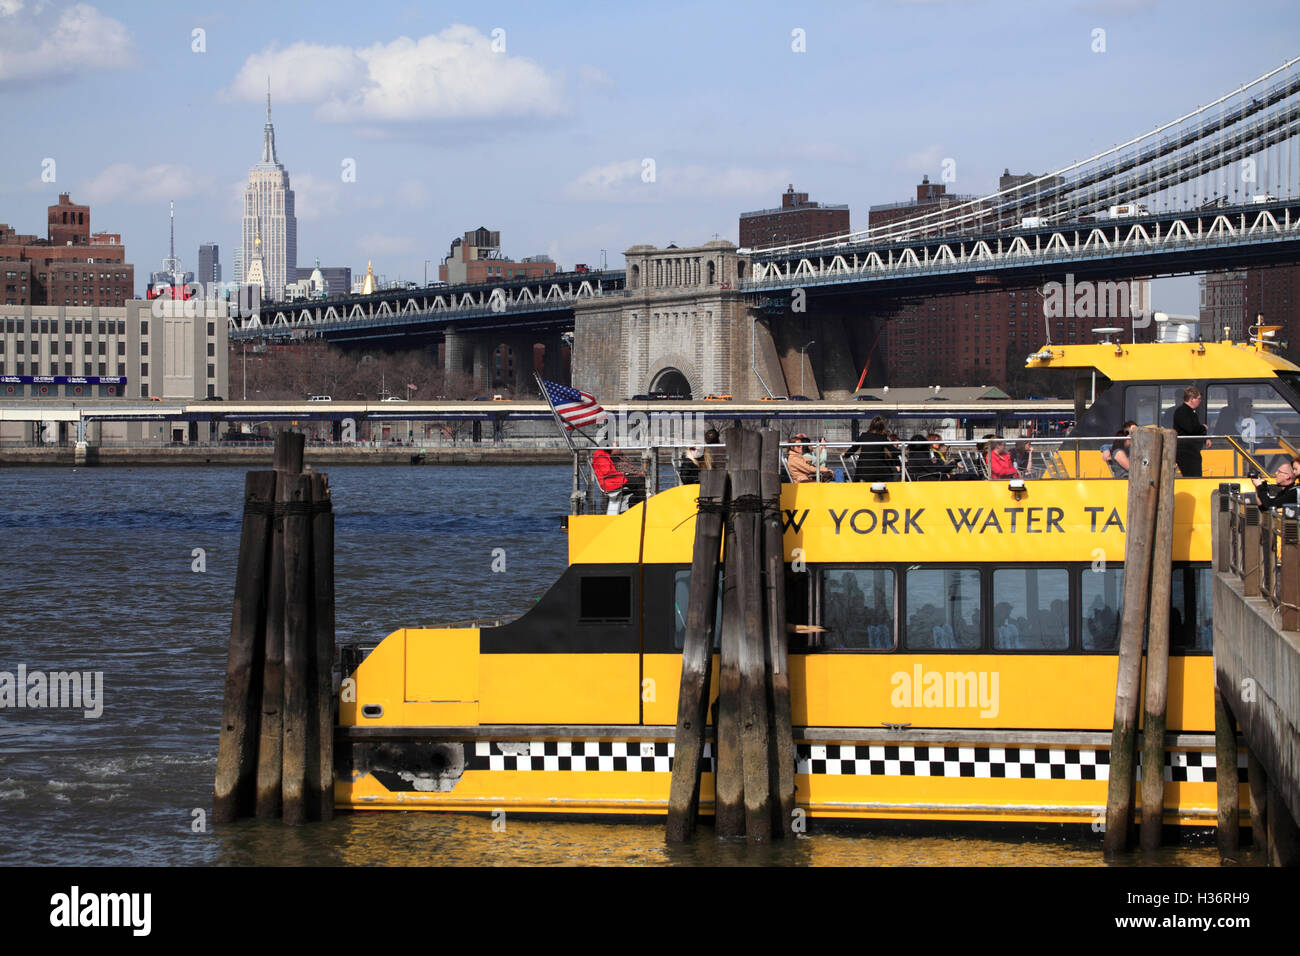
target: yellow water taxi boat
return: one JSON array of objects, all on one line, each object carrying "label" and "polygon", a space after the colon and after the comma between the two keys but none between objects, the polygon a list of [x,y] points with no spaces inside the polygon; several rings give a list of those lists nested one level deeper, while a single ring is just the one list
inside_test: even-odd
[{"label": "yellow water taxi boat", "polygon": [[[1165,425],[1191,384],[1205,396],[1198,413],[1213,437],[1201,477],[1177,479],[1164,822],[1211,827],[1216,810],[1213,716],[1210,494],[1223,483],[1244,484],[1251,449],[1262,464],[1289,446],[1282,436],[1300,434],[1300,369],[1260,343],[1223,342],[1057,345],[1030,356],[1030,367],[1073,369],[1093,378],[1097,393],[1070,438],[1034,443],[1032,463],[1022,480],[860,482],[785,484],[781,495],[791,638],[789,670],[797,758],[795,799],[811,818],[1098,825],[1104,817],[1123,575],[1127,482],[1113,477],[1099,450],[1126,420]],[[346,647],[338,723],[336,801],[340,808],[654,816],[667,812],[698,488],[679,484],[619,514],[577,513],[567,519],[569,567],[533,609],[495,626],[398,629],[372,648]],[[712,810],[711,755],[706,746],[700,811]]]}]

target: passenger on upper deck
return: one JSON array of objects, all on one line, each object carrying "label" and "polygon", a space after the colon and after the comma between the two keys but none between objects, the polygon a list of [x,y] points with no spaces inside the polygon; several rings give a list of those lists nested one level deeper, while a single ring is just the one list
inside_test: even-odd
[{"label": "passenger on upper deck", "polygon": [[686,450],[678,468],[682,484],[698,484],[703,453],[698,446],[690,446]]},{"label": "passenger on upper deck", "polygon": [[[1176,460],[1181,475],[1185,477],[1202,477],[1202,468],[1200,442],[1187,440],[1192,437],[1201,436],[1207,434],[1207,428],[1200,420],[1197,414],[1197,410],[1202,402],[1201,392],[1194,386],[1188,386],[1184,391],[1184,402],[1176,410],[1173,417],[1173,425],[1179,437],[1177,445]],[[1204,447],[1210,447],[1208,439]]]},{"label": "passenger on upper deck", "polygon": [[1278,506],[1297,504],[1297,489],[1292,464],[1282,463],[1275,473],[1277,484],[1271,487],[1258,475],[1251,478],[1257,493],[1260,511],[1265,511]]},{"label": "passenger on upper deck", "polygon": [[859,482],[890,481],[898,481],[898,455],[896,447],[890,444],[884,419],[878,415],[871,422],[866,433],[859,444],[850,449],[847,455],[856,456],[856,467],[854,473],[854,480]]},{"label": "passenger on upper deck", "polygon": [[624,511],[629,506],[645,500],[646,494],[646,476],[639,452],[634,450],[619,451],[619,444],[615,441],[612,445],[614,452],[612,457],[615,465],[625,477],[626,481],[627,502],[623,507]]},{"label": "passenger on upper deck", "polygon": [[787,459],[787,467],[792,483],[812,482],[822,480],[830,481],[834,479],[834,473],[831,469],[819,466],[808,460],[805,456],[805,452],[809,438],[806,434],[801,432],[793,436],[794,443],[789,449]]},{"label": "passenger on upper deck", "polygon": [[1101,451],[1102,457],[1107,463],[1114,478],[1128,478],[1130,466],[1130,437],[1133,429],[1137,427],[1136,422],[1130,420],[1125,422],[1123,426],[1117,434],[1117,441],[1102,446]]},{"label": "passenger on upper deck", "polygon": [[1000,438],[995,438],[990,443],[988,455],[988,462],[991,479],[1006,479],[1022,477],[1006,447],[1006,442]]},{"label": "passenger on upper deck", "polygon": [[598,485],[608,496],[607,514],[614,515],[627,510],[630,496],[627,487],[627,478],[616,466],[609,451],[598,447],[592,454],[591,465],[593,474]]}]

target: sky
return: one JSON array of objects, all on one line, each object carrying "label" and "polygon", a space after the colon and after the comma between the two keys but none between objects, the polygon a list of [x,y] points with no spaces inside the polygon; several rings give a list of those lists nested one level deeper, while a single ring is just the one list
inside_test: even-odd
[{"label": "sky", "polygon": [[[386,279],[432,279],[453,238],[481,225],[501,232],[503,253],[515,259],[545,252],[565,268],[581,263],[622,268],[624,250],[639,243],[693,245],[718,237],[737,241],[740,212],[776,206],[788,183],[820,202],[849,204],[854,229],[866,227],[867,206],[910,198],[924,173],[935,179],[950,158],[956,193],[990,193],[1002,171],[1045,173],[1140,134],[1217,97],[1300,53],[1300,13],[1289,0],[1233,5],[1195,0],[1007,0],[879,0],[857,3],[734,2],[417,4],[372,2],[72,3],[53,0],[0,0],[0,222],[43,235],[46,209],[63,190],[92,207],[92,230],[122,233],[139,288],[167,253],[169,200],[176,203],[177,253],[194,270],[200,242],[216,241],[228,279],[239,234],[242,190],[261,149],[269,75],[278,153],[296,191],[299,265],[350,265],[359,276],[369,260]],[[1154,284],[1155,309],[1196,312],[1195,279],[1168,279]]]}]

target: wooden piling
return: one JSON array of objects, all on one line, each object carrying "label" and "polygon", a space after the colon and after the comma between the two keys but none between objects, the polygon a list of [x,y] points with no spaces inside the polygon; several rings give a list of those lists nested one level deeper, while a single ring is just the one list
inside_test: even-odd
[{"label": "wooden piling", "polygon": [[308,758],[306,792],[309,819],[330,820],[334,812],[334,729],[336,720],[333,678],[335,647],[334,521],[328,475],[313,471],[312,476],[312,538],[313,626],[314,652],[311,657],[309,679],[314,695],[308,728]]},{"label": "wooden piling", "polygon": [[306,793],[308,730],[311,694],[309,661],[315,650],[311,626],[311,610],[314,600],[311,578],[311,508],[312,476],[307,474],[284,475],[277,485],[277,503],[283,511],[284,630],[284,684],[282,730],[282,816],[285,823],[300,826],[307,818]]},{"label": "wooden piling", "polygon": [[1149,571],[1151,566],[1151,545],[1163,441],[1157,429],[1145,427],[1135,430],[1131,440],[1126,539],[1123,606],[1113,728],[1109,758],[1108,794],[1103,849],[1107,857],[1127,850],[1134,803],[1134,769],[1143,632],[1147,616]]},{"label": "wooden piling", "polygon": [[276,481],[275,471],[254,471],[246,474],[244,514],[239,551],[225,685],[223,716],[214,789],[213,820],[221,824],[252,814],[254,806],[259,724],[262,639],[264,633],[267,559]]},{"label": "wooden piling", "polygon": [[281,816],[283,768],[284,645],[285,605],[284,548],[284,517],[279,507],[279,489],[289,476],[301,473],[304,436],[299,433],[281,432],[277,434],[273,460],[277,477],[277,506],[272,525],[271,544],[267,569],[267,588],[262,675],[262,695],[259,734],[255,813],[260,820]]},{"label": "wooden piling", "polygon": [[1267,818],[1267,861],[1270,866],[1289,867],[1300,865],[1300,832],[1295,821],[1275,784],[1270,780],[1268,787],[1268,798],[1269,810]]},{"label": "wooden piling", "polygon": [[741,463],[733,477],[731,511],[735,525],[739,575],[738,598],[743,613],[743,631],[739,655],[741,684],[740,731],[744,783],[745,831],[749,843],[769,842],[772,834],[766,635],[763,623],[762,557],[761,436],[756,430],[743,430],[741,434]]},{"label": "wooden piling", "polygon": [[714,469],[700,471],[699,495],[685,632],[666,837],[667,842],[684,842],[693,835],[698,817],[700,775],[710,692],[714,635],[719,633],[716,615],[719,555],[722,536],[723,512],[727,495],[727,475],[725,471]]},{"label": "wooden piling", "polygon": [[763,549],[766,577],[764,606],[769,676],[769,758],[771,766],[771,793],[774,835],[793,836],[795,802],[795,754],[792,731],[785,598],[785,559],[780,501],[781,482],[779,432],[773,428],[760,431],[761,447],[760,487],[763,500]]},{"label": "wooden piling", "polygon": [[1247,770],[1250,801],[1250,810],[1252,845],[1255,851],[1262,854],[1267,863],[1268,849],[1267,823],[1269,784],[1266,770],[1261,762],[1248,747],[1247,752]]},{"label": "wooden piling", "polygon": [[[740,602],[740,561],[734,518],[729,514],[725,525],[723,555],[723,616],[721,628],[718,707],[715,722],[715,830],[718,836],[739,836],[745,833],[743,760],[739,734],[741,685],[740,650],[744,635],[744,609]],[[729,501],[735,499],[743,437],[739,427],[727,428],[724,436],[729,480]]]},{"label": "wooden piling", "polygon": [[1148,640],[1143,728],[1140,847],[1146,852],[1160,847],[1163,818],[1166,717],[1168,690],[1174,496],[1177,433],[1170,429],[1160,429],[1161,452],[1155,525],[1151,548],[1152,556],[1148,624]]},{"label": "wooden piling", "polygon": [[1234,717],[1224,698],[1216,681],[1214,692],[1217,802],[1217,843],[1221,858],[1235,856],[1239,847],[1239,786],[1237,768],[1237,737]]}]

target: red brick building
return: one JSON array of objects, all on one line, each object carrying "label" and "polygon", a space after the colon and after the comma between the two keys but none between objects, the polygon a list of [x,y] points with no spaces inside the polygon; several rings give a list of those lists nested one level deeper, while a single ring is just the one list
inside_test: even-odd
[{"label": "red brick building", "polygon": [[120,306],[134,296],[134,266],[126,262],[120,234],[90,232],[90,211],[88,206],[73,203],[68,193],[62,193],[57,203],[48,207],[47,238],[20,234],[7,224],[0,224],[0,304],[17,305]]},{"label": "red brick building", "polygon": [[539,278],[554,275],[557,270],[556,264],[549,257],[541,255],[526,257],[519,262],[500,256],[500,232],[480,227],[452,241],[449,252],[439,266],[439,280],[453,285],[494,282],[511,279]]},{"label": "red brick building", "polygon": [[1245,338],[1250,327],[1257,324],[1257,316],[1263,315],[1263,324],[1283,326],[1277,337],[1288,344],[1287,352],[1293,359],[1300,355],[1300,265],[1282,265],[1206,274],[1201,281],[1200,316],[1202,320],[1202,336],[1221,338],[1225,327],[1229,328],[1233,337],[1238,340]]},{"label": "red brick building", "polygon": [[[1047,317],[1042,294],[1038,288],[1004,288],[991,277],[987,291],[929,298],[906,304],[888,320],[882,339],[889,370],[890,385],[997,385],[1016,395],[1033,390],[1023,369],[1026,357],[1047,343],[1049,330],[1052,344],[1088,343],[1102,340],[1092,329],[1124,325],[1126,340],[1134,335],[1127,321],[1091,316],[1064,315]],[[976,197],[947,195],[944,184],[931,184],[926,176],[918,186],[915,200],[869,207],[869,228],[926,214]],[[1142,305],[1150,311],[1149,283],[1139,282]],[[999,188],[1015,185],[1007,179],[1029,181],[1033,174],[1015,178],[1006,173]],[[1153,327],[1138,330],[1138,340],[1151,340]]]},{"label": "red brick building", "polygon": [[741,248],[758,248],[821,239],[851,232],[849,207],[845,205],[830,205],[809,201],[807,192],[795,192],[791,183],[783,195],[781,207],[742,213],[739,220],[739,244]]}]

